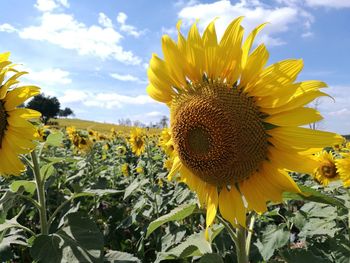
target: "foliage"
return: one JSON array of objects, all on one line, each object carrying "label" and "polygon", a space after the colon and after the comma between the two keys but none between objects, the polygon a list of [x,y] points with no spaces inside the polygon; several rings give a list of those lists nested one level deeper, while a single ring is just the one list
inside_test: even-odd
[{"label": "foliage", "polygon": [[[176,181],[167,181],[168,170],[163,166],[167,157],[158,143],[159,136],[148,135],[146,139],[146,151],[139,157],[134,155],[126,137],[113,131],[98,137],[98,132],[78,131],[87,140],[95,140],[88,151],[82,151],[72,143],[65,129],[56,130],[51,129],[50,134],[37,147],[40,174],[46,199],[46,207],[48,223],[48,233],[43,234],[41,230],[37,196],[38,186],[35,181],[33,171],[29,169],[19,177],[0,178],[0,262],[7,262],[198,262],[236,262],[236,254],[234,242],[220,219],[210,228],[208,241],[204,238],[205,214],[198,206],[196,196],[183,184]],[[309,176],[301,174],[291,174],[300,185],[304,194],[284,193],[284,203],[280,204],[269,203],[269,212],[256,217],[255,226],[251,236],[252,243],[249,257],[251,262],[346,262],[350,258],[349,235],[349,222],[350,196],[346,189],[335,183],[326,187],[316,186]],[[123,174],[122,165],[127,167],[128,174]],[[31,156],[25,156],[29,167],[34,164],[28,161]],[[118,151],[124,147],[125,151]]]}]

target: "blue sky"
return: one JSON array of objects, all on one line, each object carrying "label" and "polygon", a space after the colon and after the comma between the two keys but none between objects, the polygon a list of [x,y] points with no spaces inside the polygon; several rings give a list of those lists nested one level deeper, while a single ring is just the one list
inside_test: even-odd
[{"label": "blue sky", "polygon": [[180,18],[183,22],[182,30],[186,33],[191,23],[197,19],[201,31],[214,17],[219,17],[216,23],[219,36],[231,20],[240,15],[245,15],[243,24],[247,32],[262,22],[270,22],[256,42],[265,42],[270,52],[270,63],[289,58],[304,58],[304,69],[298,80],[318,79],[326,82],[330,86],[326,91],[335,98],[335,102],[328,98],[321,99],[317,106],[325,118],[319,125],[320,129],[335,131],[344,134],[350,134],[350,0],[272,0],[204,1],[192,0],[188,1],[104,0],[28,0],[17,2],[10,0],[1,0],[0,23],[0,52],[10,51],[12,61],[23,64],[23,68],[31,73],[23,78],[24,82],[39,85],[44,93],[58,97],[62,105],[72,108],[78,118],[114,123],[123,118],[128,118],[146,123],[158,121],[163,115],[168,115],[168,110],[165,106],[150,99],[145,92],[147,84],[146,68],[153,52],[161,56],[161,35],[168,34],[175,39],[176,34],[175,25]]}]

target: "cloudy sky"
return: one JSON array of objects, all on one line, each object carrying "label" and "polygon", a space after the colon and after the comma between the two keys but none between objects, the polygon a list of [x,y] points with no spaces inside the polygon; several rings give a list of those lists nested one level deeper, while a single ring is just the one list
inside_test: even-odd
[{"label": "cloudy sky", "polygon": [[319,128],[350,135],[350,0],[255,0],[219,1],[179,0],[175,1],[149,0],[26,0],[19,1],[0,0],[1,5],[0,18],[0,52],[10,51],[12,61],[23,64],[23,68],[31,73],[22,79],[27,83],[39,85],[45,94],[58,97],[62,104],[72,108],[78,118],[115,123],[123,117],[148,123],[158,121],[161,116],[169,114],[167,108],[149,98],[144,90],[147,85],[146,68],[153,52],[161,56],[160,38],[164,34],[168,34],[174,38],[176,34],[175,25],[180,18],[183,22],[182,30],[186,33],[191,23],[198,18],[201,31],[213,18],[217,17],[217,33],[221,35],[228,23],[237,16],[245,16],[243,25],[248,31],[262,22],[270,22],[257,41],[266,43],[270,52],[270,63],[289,58],[304,58],[304,69],[298,80],[319,79],[329,84],[328,93],[335,97],[335,102],[329,98],[320,100],[318,107],[325,117]]}]

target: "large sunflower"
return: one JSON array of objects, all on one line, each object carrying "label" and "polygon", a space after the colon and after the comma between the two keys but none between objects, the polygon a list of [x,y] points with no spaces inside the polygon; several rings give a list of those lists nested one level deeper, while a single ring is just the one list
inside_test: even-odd
[{"label": "large sunflower", "polygon": [[327,85],[319,81],[294,82],[303,66],[302,60],[291,59],[282,61],[266,67],[269,54],[264,44],[258,45],[255,50],[250,51],[256,34],[263,28],[264,24],[253,30],[242,44],[243,30],[240,17],[233,21],[227,28],[221,40],[217,39],[214,22],[210,23],[201,36],[195,23],[190,28],[187,39],[180,33],[180,22],[177,26],[178,32],[177,44],[166,34],[162,39],[163,59],[153,54],[148,71],[149,85],[146,90],[152,98],[167,105],[170,109],[171,134],[177,156],[170,172],[170,178],[179,170],[182,181],[198,194],[200,204],[207,208],[206,222],[209,227],[214,221],[218,207],[222,216],[234,226],[238,224],[245,226],[246,209],[253,210],[259,213],[266,211],[266,204],[269,200],[280,202],[284,191],[299,192],[298,187],[288,174],[286,170],[311,174],[318,163],[308,154],[318,151],[324,147],[340,142],[341,138],[333,133],[298,127],[323,119],[315,109],[303,107],[316,98],[327,95],[319,90]]},{"label": "large sunflower", "polygon": [[[29,98],[39,94],[39,87],[31,86],[13,87],[19,83],[18,78],[27,72],[20,72],[14,69],[14,65],[8,60],[10,53],[2,53],[0,56],[0,174],[7,176],[10,175],[18,175],[25,170],[25,165],[19,160],[19,155],[30,152],[35,146],[33,142],[34,139],[39,139],[39,135],[36,128],[28,121],[29,119],[38,118],[40,117],[40,113],[31,109],[21,108],[16,108]],[[11,77],[7,78],[9,71],[13,73]]]}]

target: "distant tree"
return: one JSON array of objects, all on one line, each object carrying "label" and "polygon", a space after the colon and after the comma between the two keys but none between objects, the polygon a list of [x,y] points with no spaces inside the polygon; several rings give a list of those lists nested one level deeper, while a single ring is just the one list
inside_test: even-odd
[{"label": "distant tree", "polygon": [[161,129],[162,128],[166,128],[168,125],[168,120],[169,120],[167,116],[163,116],[160,121],[159,124]]},{"label": "distant tree", "polygon": [[45,96],[44,94],[40,94],[36,96],[32,99],[32,100],[28,102],[27,107],[38,111],[41,112],[42,116],[41,118],[45,125],[48,121],[51,118],[55,118],[58,116],[60,109],[60,103],[56,97]]},{"label": "distant tree", "polygon": [[67,117],[71,115],[74,115],[74,112],[69,108],[67,107],[62,110],[59,110],[59,114],[57,114],[61,117]]}]

